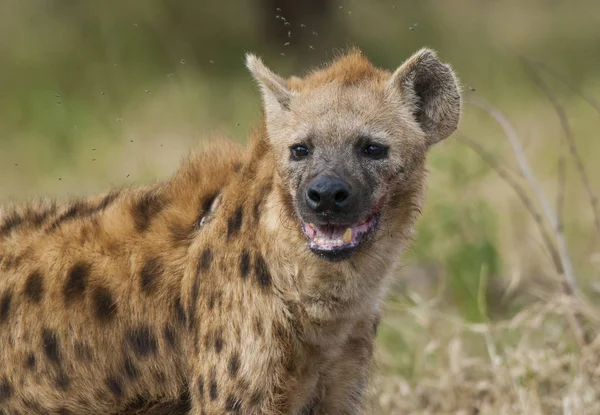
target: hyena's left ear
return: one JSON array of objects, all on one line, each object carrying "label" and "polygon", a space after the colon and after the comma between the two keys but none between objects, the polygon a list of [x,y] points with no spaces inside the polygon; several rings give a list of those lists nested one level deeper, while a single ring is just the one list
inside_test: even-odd
[{"label": "hyena's left ear", "polygon": [[273,72],[263,64],[262,60],[254,55],[250,54],[246,54],[246,65],[259,85],[261,89],[264,107],[268,117],[273,116],[280,112],[289,110],[290,101],[293,93],[288,88],[284,79]]},{"label": "hyena's left ear", "polygon": [[435,52],[428,49],[422,49],[411,57],[396,70],[389,80],[388,86],[396,93],[400,92],[400,99],[411,108],[412,113],[421,128],[426,135],[427,145],[432,145],[444,139],[456,130],[459,121],[461,109],[461,96],[457,79],[451,68],[438,60]]}]

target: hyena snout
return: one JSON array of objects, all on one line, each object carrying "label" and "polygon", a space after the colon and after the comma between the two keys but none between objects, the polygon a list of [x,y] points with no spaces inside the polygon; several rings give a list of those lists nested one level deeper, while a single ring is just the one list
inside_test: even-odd
[{"label": "hyena snout", "polygon": [[322,175],[324,176],[317,176],[307,187],[305,198],[307,206],[316,213],[347,213],[353,204],[353,194],[351,185],[344,180],[334,176]]}]

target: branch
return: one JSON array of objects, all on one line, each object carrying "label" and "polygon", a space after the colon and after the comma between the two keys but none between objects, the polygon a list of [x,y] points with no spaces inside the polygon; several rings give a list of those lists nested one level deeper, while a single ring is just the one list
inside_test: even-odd
[{"label": "branch", "polygon": [[548,99],[558,116],[570,153],[574,160],[591,204],[595,225],[599,236],[600,234],[600,215],[598,211],[598,205],[599,201],[597,196],[593,193],[588,175],[580,155],[577,149],[566,111],[560,104],[551,90],[538,74],[532,67],[528,60],[520,58],[526,72],[537,86]]},{"label": "branch", "polygon": [[574,276],[572,263],[568,251],[566,242],[563,231],[560,227],[556,215],[553,211],[548,200],[542,191],[538,182],[530,167],[519,138],[513,126],[503,113],[480,98],[473,97],[469,102],[483,110],[495,119],[502,128],[510,144],[517,159],[522,175],[531,187],[541,205],[543,213],[550,224],[557,240],[557,247],[560,258],[562,264],[563,274],[565,280],[567,293],[578,296],[579,292]]},{"label": "branch", "polygon": [[526,60],[530,64],[544,70],[553,77],[561,82],[587,102],[591,106],[597,111],[600,116],[600,104],[592,97],[588,95],[582,90],[573,84],[565,77],[558,73],[541,61],[533,58],[522,57],[521,59]]},{"label": "branch", "polygon": [[554,243],[543,222],[543,218],[539,212],[523,187],[512,175],[508,168],[496,161],[494,157],[481,146],[477,143],[464,135],[459,133],[457,137],[458,141],[461,142],[470,148],[481,157],[481,159],[493,169],[498,175],[502,179],[514,190],[524,206],[532,216],[541,235],[545,246],[556,269],[559,274],[563,274],[564,272],[559,254]]}]

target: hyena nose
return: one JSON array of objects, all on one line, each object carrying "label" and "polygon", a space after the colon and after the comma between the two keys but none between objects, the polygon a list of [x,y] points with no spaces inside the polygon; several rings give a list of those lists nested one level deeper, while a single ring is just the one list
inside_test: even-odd
[{"label": "hyena nose", "polygon": [[318,213],[326,211],[335,212],[342,212],[348,209],[351,203],[352,195],[351,187],[343,180],[339,178],[331,176],[319,176],[310,183],[306,193],[306,202],[309,208]]}]

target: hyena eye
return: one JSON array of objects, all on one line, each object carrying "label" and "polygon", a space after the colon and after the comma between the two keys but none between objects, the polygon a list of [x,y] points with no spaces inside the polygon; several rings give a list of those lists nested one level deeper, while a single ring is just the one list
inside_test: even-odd
[{"label": "hyena eye", "polygon": [[366,144],[362,150],[363,154],[370,158],[375,159],[382,159],[387,157],[388,151],[388,147],[376,144]]},{"label": "hyena eye", "polygon": [[303,159],[303,158],[307,157],[310,153],[308,147],[304,145],[298,144],[297,145],[293,145],[290,149],[291,151],[292,159],[297,160]]}]

